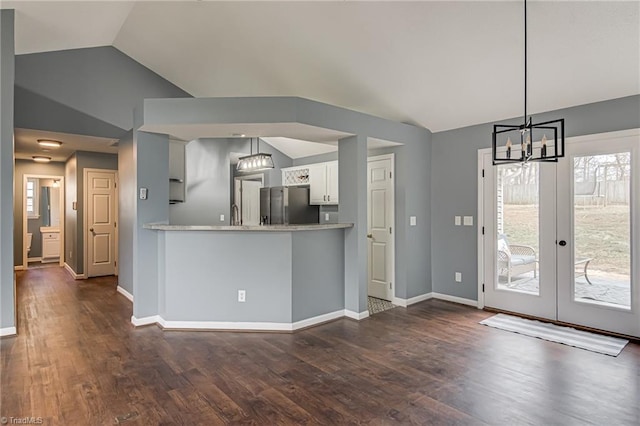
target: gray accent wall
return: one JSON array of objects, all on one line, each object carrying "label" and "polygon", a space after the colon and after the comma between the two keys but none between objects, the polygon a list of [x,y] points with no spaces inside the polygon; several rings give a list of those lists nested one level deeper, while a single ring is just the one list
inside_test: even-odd
[{"label": "gray accent wall", "polygon": [[133,111],[142,98],[190,97],[189,94],[129,57],[112,46],[106,46],[20,55],[16,57],[16,85],[38,95],[61,104],[124,130],[130,130],[133,126]]},{"label": "gray accent wall", "polygon": [[[433,291],[476,301],[478,297],[477,264],[477,213],[478,171],[477,163],[478,149],[491,147],[492,123],[478,125],[433,134],[433,155],[431,163],[432,217]],[[593,103],[535,115],[534,122],[540,122],[564,117],[566,137],[587,135],[629,129],[640,128],[640,95],[636,95],[602,102]],[[454,226],[454,215],[470,215],[475,218],[473,227]],[[464,282],[456,283],[454,279],[454,272],[462,272]],[[511,119],[517,122],[521,119]]]},{"label": "gray accent wall", "polygon": [[77,201],[77,157],[74,153],[65,163],[65,227],[64,262],[74,271],[78,271],[77,236],[77,210],[73,208],[73,204]]},{"label": "gray accent wall", "polygon": [[14,149],[13,135],[14,121],[14,95],[15,61],[14,27],[15,17],[14,10],[0,9],[0,330],[16,326],[14,281],[13,254],[13,222],[11,218],[13,211],[13,197]]},{"label": "gray accent wall", "polygon": [[[23,266],[22,250],[23,244],[23,223],[24,195],[24,175],[55,176],[65,177],[65,164],[60,162],[53,162],[45,164],[41,163],[36,163],[30,160],[15,159],[14,184],[13,223],[13,250],[14,266]],[[41,220],[28,220],[28,226],[31,230],[35,230],[30,257],[39,257],[38,250],[41,245],[38,234]]]}]

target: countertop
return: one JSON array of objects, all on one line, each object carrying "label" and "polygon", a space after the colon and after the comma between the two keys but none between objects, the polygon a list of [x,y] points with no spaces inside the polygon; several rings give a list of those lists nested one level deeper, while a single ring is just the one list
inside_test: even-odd
[{"label": "countertop", "polygon": [[143,224],[144,229],[170,231],[247,231],[270,232],[305,231],[332,229],[341,229],[354,227],[352,223],[322,224],[279,225],[249,226],[210,225],[176,225],[156,223]]}]

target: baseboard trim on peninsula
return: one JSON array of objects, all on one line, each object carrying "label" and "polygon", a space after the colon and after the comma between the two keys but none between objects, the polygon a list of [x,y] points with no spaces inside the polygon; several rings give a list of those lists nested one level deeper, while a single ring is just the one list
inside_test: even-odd
[{"label": "baseboard trim on peninsula", "polygon": [[125,289],[119,285],[117,287],[117,292],[121,294],[130,301],[133,302],[133,295],[130,293]]},{"label": "baseboard trim on peninsula", "polygon": [[252,331],[291,332],[322,324],[328,322],[345,317],[360,320],[369,316],[368,311],[357,313],[347,310],[340,310],[332,312],[292,323],[256,322],[237,322],[215,321],[180,321],[166,320],[158,315],[140,318],[131,317],[131,323],[136,327],[156,324],[166,330],[197,330],[220,331]]},{"label": "baseboard trim on peninsula", "polygon": [[17,335],[17,331],[16,327],[8,327],[4,328],[0,328],[0,337],[6,337],[13,336]]},{"label": "baseboard trim on peninsula", "polygon": [[86,279],[86,276],[83,274],[76,274],[76,273],[65,261],[64,266],[65,270],[76,280],[82,279]]},{"label": "baseboard trim on peninsula", "polygon": [[145,317],[139,318],[137,318],[134,316],[131,317],[131,323],[136,327],[149,325],[159,323],[163,320],[160,316],[156,315],[152,316]]},{"label": "baseboard trim on peninsula", "polygon": [[429,292],[424,294],[407,299],[405,299],[394,297],[392,303],[397,306],[405,307],[427,300],[434,299],[442,300],[475,307],[479,306],[477,301],[450,295],[439,293],[433,292]]},{"label": "baseboard trim on peninsula", "polygon": [[344,316],[348,318],[354,319],[359,321],[368,317],[369,317],[369,311],[367,310],[359,313],[349,310],[345,309],[344,312]]}]

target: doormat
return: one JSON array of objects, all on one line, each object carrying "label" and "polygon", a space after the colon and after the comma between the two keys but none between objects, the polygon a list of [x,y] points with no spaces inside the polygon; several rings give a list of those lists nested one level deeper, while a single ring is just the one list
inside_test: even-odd
[{"label": "doormat", "polygon": [[368,299],[368,310],[371,315],[391,309],[397,307],[390,302],[386,300],[376,298],[369,296]]},{"label": "doormat", "polygon": [[597,334],[559,325],[502,314],[497,314],[480,322],[480,324],[537,338],[567,345],[611,356],[617,356],[627,344],[629,341],[624,339]]}]

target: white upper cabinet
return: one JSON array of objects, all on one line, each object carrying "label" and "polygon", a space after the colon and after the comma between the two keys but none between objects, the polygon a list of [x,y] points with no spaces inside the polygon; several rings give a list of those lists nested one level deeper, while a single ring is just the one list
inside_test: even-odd
[{"label": "white upper cabinet", "polygon": [[338,193],[339,182],[338,175],[338,161],[332,161],[330,162],[318,163],[292,167],[282,169],[282,182],[283,186],[309,185],[310,189],[310,205],[337,205],[339,200]]}]

